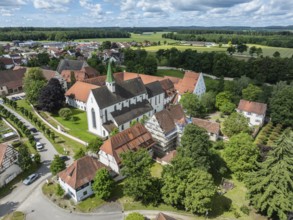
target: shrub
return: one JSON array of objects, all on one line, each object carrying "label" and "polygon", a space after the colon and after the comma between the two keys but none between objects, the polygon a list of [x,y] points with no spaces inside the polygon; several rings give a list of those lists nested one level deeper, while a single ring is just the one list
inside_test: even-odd
[{"label": "shrub", "polygon": [[58,184],[56,188],[56,195],[60,196],[60,197],[64,195],[64,191],[62,187]]},{"label": "shrub", "polygon": [[233,213],[235,217],[236,218],[237,218],[241,217],[240,213],[238,211],[234,210]]},{"label": "shrub", "polygon": [[139,213],[135,212],[131,213],[124,219],[127,220],[144,220],[145,219],[143,215]]},{"label": "shrub", "polygon": [[241,211],[242,212],[247,215],[249,215],[250,211],[249,207],[248,207],[245,205],[243,205],[243,207],[242,205],[240,209]]},{"label": "shrub", "polygon": [[58,111],[60,112],[58,112],[60,117],[65,120],[69,120],[71,118],[72,114],[72,113],[71,109],[67,108],[63,108]]}]

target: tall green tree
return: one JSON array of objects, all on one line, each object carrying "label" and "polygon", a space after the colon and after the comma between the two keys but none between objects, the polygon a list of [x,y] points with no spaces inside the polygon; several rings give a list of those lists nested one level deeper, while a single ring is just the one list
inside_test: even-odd
[{"label": "tall green tree", "polygon": [[229,137],[231,137],[242,132],[246,133],[250,133],[249,122],[247,118],[241,114],[234,112],[223,122],[223,127],[222,129],[223,133]]},{"label": "tall green tree", "polygon": [[86,154],[83,148],[81,148],[73,155],[75,156],[73,156],[75,160],[77,160],[85,156]]},{"label": "tall green tree", "polygon": [[88,147],[87,147],[90,151],[94,152],[98,152],[103,143],[103,140],[100,138],[98,137],[89,142]]},{"label": "tall green tree", "polygon": [[223,91],[225,92],[220,92],[216,97],[216,106],[219,110],[225,114],[230,114],[235,110],[236,106],[234,103],[232,103],[233,94],[232,93],[228,91]]},{"label": "tall green tree", "polygon": [[293,203],[293,132],[288,129],[280,138],[276,143],[276,144],[268,154],[267,159],[263,162],[258,164],[257,169],[249,175],[247,179],[248,193],[251,202],[256,209],[264,213],[268,216],[273,218],[277,218],[281,220],[286,220],[288,212],[292,211]]},{"label": "tall green tree", "polygon": [[52,162],[50,166],[50,170],[53,175],[55,175],[59,172],[65,169],[66,167],[65,161],[61,159],[59,155],[54,155],[53,161]]},{"label": "tall green tree", "polygon": [[109,171],[104,168],[100,169],[99,169],[96,174],[94,179],[94,183],[92,185],[93,191],[94,191],[96,196],[103,199],[107,199],[110,197],[112,189],[113,189],[114,181],[111,176],[110,177]]},{"label": "tall green tree", "polygon": [[184,200],[185,209],[188,210],[192,211],[193,213],[204,214],[208,211],[210,211],[212,207],[211,208],[213,198],[215,197],[216,192],[216,188],[211,174],[210,174],[205,171],[198,169],[193,169],[189,174],[186,181],[185,197]]},{"label": "tall green tree", "polygon": [[148,55],[144,61],[143,67],[144,69],[144,73],[147,74],[151,75],[155,75],[157,72],[158,63],[156,57],[151,55]]},{"label": "tall green tree", "polygon": [[255,166],[258,156],[258,150],[257,146],[253,143],[253,139],[252,138],[249,134],[245,133],[241,133],[236,135],[235,135],[229,140],[230,141],[225,143],[224,153],[223,155],[228,166],[232,172],[236,175],[237,179],[242,180],[248,172],[252,171]]},{"label": "tall green tree", "polygon": [[242,98],[249,101],[257,101],[262,92],[262,89],[259,87],[252,84],[249,84],[248,87],[242,90]]},{"label": "tall green tree", "polygon": [[187,92],[188,93],[183,94],[180,100],[180,103],[182,106],[186,111],[187,115],[189,115],[192,117],[202,117],[204,114],[205,109],[204,108],[201,104],[199,98],[195,94]]},{"label": "tall green tree", "polygon": [[40,92],[42,89],[46,84],[46,80],[43,75],[42,70],[38,68],[31,68],[26,72],[23,80],[24,84],[24,90],[26,94],[26,98],[30,103],[35,104],[37,103]]},{"label": "tall green tree", "polygon": [[32,166],[32,161],[31,156],[27,147],[27,146],[24,145],[20,147],[18,152],[19,154],[18,158],[18,162],[22,170],[27,171],[25,170],[30,170]]},{"label": "tall green tree", "polygon": [[210,169],[210,154],[209,149],[210,149],[212,145],[209,139],[207,132],[203,129],[193,124],[189,124],[185,127],[183,135],[181,139],[181,144],[179,148],[178,146],[178,155],[184,158],[188,158],[188,157],[192,159],[192,167],[199,167],[203,169],[208,170]]},{"label": "tall green tree", "polygon": [[38,98],[38,105],[42,110],[50,112],[58,112],[63,106],[65,102],[65,95],[64,97],[65,92],[60,83],[58,79],[52,77],[46,86],[41,89],[40,94]]},{"label": "tall green tree", "polygon": [[286,126],[290,126],[293,127],[293,85],[287,85],[283,83],[280,84],[275,86],[273,92],[272,97],[270,101],[271,118],[273,123],[278,124],[282,124]]},{"label": "tall green tree", "polygon": [[200,99],[200,103],[204,109],[205,112],[209,113],[214,111],[215,109],[216,97],[216,93],[212,91],[208,91],[210,92],[207,92],[202,95]]}]

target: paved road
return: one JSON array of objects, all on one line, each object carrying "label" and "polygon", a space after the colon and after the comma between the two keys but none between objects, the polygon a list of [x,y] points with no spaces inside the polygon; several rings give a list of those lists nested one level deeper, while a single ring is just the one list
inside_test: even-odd
[{"label": "paved road", "polygon": [[[21,183],[17,184],[16,188],[8,195],[0,200],[0,217],[16,209],[25,199],[29,197],[33,190],[43,181],[51,175],[49,170],[50,164],[55,154],[58,154],[54,147],[53,146],[48,140],[40,131],[35,134],[35,138],[44,145],[44,148],[40,153],[42,161],[42,165],[37,172],[41,175],[41,177],[29,186],[24,185]],[[20,115],[18,114],[14,111],[13,110],[6,107],[9,111],[13,112],[21,121],[23,121],[28,128],[30,128],[35,127]]]},{"label": "paved road", "polygon": [[71,213],[62,209],[58,207],[46,198],[42,193],[41,188],[41,184],[30,196],[25,202],[26,203],[21,204],[18,210],[24,212],[26,215],[26,220],[40,220],[38,219],[47,220],[68,220],[66,219],[73,220],[111,220],[123,220],[124,216],[123,212],[111,212],[97,213],[85,214]]}]

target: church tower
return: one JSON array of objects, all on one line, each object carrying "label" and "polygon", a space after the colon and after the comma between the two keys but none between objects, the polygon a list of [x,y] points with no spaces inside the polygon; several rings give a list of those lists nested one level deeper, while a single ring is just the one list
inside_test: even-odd
[{"label": "church tower", "polygon": [[109,61],[108,66],[107,74],[106,83],[107,88],[113,93],[115,92],[115,81],[112,73],[111,62],[112,61]]}]

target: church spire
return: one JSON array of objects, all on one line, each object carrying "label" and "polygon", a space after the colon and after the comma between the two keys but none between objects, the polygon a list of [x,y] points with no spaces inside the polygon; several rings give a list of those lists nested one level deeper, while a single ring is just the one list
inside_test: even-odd
[{"label": "church spire", "polygon": [[111,62],[110,60],[108,64],[107,75],[106,82],[114,82],[113,74],[112,73]]},{"label": "church spire", "polygon": [[111,61],[109,61],[108,66],[107,74],[106,83],[107,88],[113,93],[115,92],[115,82],[112,71],[111,65]]}]

